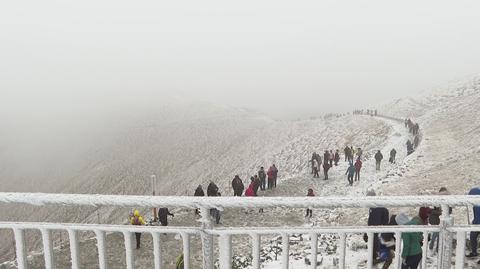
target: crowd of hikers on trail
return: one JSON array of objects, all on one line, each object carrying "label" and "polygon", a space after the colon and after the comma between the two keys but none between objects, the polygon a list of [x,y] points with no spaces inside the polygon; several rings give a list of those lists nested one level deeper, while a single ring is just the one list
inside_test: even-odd
[{"label": "crowd of hikers on trail", "polygon": [[412,120],[408,118],[404,120],[405,129],[406,127],[409,131],[409,132],[413,137],[413,142],[410,138],[406,143],[407,149],[407,155],[408,155],[412,154],[419,145],[420,144],[421,136],[419,124],[412,121]]},{"label": "crowd of hikers on trail", "polygon": [[375,109],[367,109],[365,110],[361,109],[362,110],[358,109],[352,112],[353,115],[365,115],[374,116],[378,116],[378,111]]}]

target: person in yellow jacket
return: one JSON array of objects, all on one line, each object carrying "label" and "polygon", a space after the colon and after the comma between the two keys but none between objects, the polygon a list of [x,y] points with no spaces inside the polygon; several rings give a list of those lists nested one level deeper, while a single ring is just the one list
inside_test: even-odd
[{"label": "person in yellow jacket", "polygon": [[[138,210],[134,210],[134,212],[133,216],[130,217],[130,221],[131,225],[139,225],[137,226],[145,225],[145,222],[143,218],[140,214]],[[141,233],[135,233],[136,239],[136,248],[139,249],[140,247]]]}]

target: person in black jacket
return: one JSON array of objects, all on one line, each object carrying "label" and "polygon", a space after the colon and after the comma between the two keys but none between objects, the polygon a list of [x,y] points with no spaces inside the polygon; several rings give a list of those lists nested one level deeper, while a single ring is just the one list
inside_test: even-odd
[{"label": "person in black jacket", "polygon": [[[205,196],[204,190],[203,189],[201,185],[199,185],[195,191],[194,196]],[[198,215],[199,215],[199,209],[197,209],[199,208],[195,209],[195,214]]]},{"label": "person in black jacket", "polygon": [[162,226],[168,226],[168,215],[174,217],[174,214],[170,213],[168,209],[169,208],[161,208],[158,210],[158,214],[159,220]]},{"label": "person in black jacket", "polygon": [[[389,210],[383,207],[377,207],[375,208],[370,208],[369,211],[368,226],[379,226],[388,225],[389,221]],[[375,233],[373,237],[373,260],[375,264],[381,262],[378,258],[378,254],[380,246],[380,241],[377,233]],[[367,191],[367,196],[376,196],[376,195],[375,191],[371,190]],[[365,235],[363,239],[368,239]]]},{"label": "person in black jacket", "polygon": [[236,175],[232,181],[232,187],[234,191],[234,196],[242,196],[242,194],[244,189],[244,185],[242,181],[238,175]]},{"label": "person in black jacket", "polygon": [[217,185],[211,181],[208,186],[207,189],[207,196],[217,196],[219,189]]},{"label": "person in black jacket", "polygon": [[383,155],[380,150],[378,150],[374,157],[375,157],[376,163],[376,170],[380,170],[380,166],[381,162],[383,159]]}]

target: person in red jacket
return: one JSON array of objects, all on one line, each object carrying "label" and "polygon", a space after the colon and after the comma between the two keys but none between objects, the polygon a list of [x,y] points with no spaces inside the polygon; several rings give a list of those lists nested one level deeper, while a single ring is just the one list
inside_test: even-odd
[{"label": "person in red jacket", "polygon": [[[306,212],[306,216],[304,217],[308,218],[306,217],[310,218],[312,217],[313,211],[311,208],[307,208]],[[308,189],[307,197],[313,197],[315,196],[313,190],[314,189],[309,188],[311,189]]]},{"label": "person in red jacket", "polygon": [[355,181],[360,181],[360,173],[362,166],[362,161],[358,158],[355,163]]},{"label": "person in red jacket", "polygon": [[270,167],[268,171],[267,172],[268,187],[266,188],[270,189],[273,189],[274,183],[274,172],[273,167]]},{"label": "person in red jacket", "polygon": [[253,183],[251,183],[245,192],[245,196],[248,197],[255,197],[256,195],[255,191],[254,190]]}]

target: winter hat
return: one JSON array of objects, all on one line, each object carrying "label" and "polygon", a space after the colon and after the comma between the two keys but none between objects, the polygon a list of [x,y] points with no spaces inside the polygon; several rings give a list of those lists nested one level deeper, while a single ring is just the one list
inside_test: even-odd
[{"label": "winter hat", "polygon": [[366,194],[366,196],[376,196],[376,192],[373,190],[368,190]]},{"label": "winter hat", "polygon": [[421,207],[419,210],[419,216],[421,219],[423,223],[428,223],[428,218],[432,210],[431,208],[427,207]]},{"label": "winter hat", "polygon": [[404,213],[399,213],[401,214],[398,214],[395,218],[396,223],[399,225],[403,225],[407,224],[410,220],[408,216]]}]

